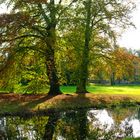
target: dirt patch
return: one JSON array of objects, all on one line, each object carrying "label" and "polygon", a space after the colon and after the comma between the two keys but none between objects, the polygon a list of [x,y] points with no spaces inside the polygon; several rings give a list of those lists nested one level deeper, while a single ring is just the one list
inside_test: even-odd
[{"label": "dirt patch", "polygon": [[3,100],[8,101],[6,100],[11,101],[17,101],[17,100],[22,102],[23,101],[30,101],[38,99],[43,97],[46,95],[29,95],[15,94],[11,93],[9,94],[5,93],[7,94],[0,94],[0,101]]},{"label": "dirt patch", "polygon": [[104,95],[88,94],[90,93],[85,94],[77,95],[79,94],[66,95],[64,94],[56,96],[40,95],[28,95],[16,94],[10,93],[12,94],[0,94],[0,102],[7,101],[11,102],[13,101],[26,102],[30,102],[38,100],[41,100],[45,102],[50,101],[48,102],[52,101],[50,102],[64,101],[79,100],[84,101],[82,100],[87,100],[91,102],[97,102],[99,101],[105,103],[110,103],[116,101],[129,101],[134,99],[130,96],[122,95]]}]

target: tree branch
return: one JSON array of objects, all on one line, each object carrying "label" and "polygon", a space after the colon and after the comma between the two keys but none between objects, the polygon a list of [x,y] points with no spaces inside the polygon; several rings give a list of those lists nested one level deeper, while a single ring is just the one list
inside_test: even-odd
[{"label": "tree branch", "polygon": [[17,37],[10,39],[5,39],[1,41],[3,42],[7,42],[16,40],[24,38],[32,37],[39,38],[44,40],[44,38],[38,35],[30,34],[26,35],[18,36]]},{"label": "tree branch", "polygon": [[[60,18],[60,16],[64,13],[66,9],[70,7],[73,3],[79,1],[77,0],[72,0],[72,2],[66,7],[57,15],[59,15],[57,21],[58,22]],[[61,1],[62,0],[60,0],[60,1]]]},{"label": "tree branch", "polygon": [[50,23],[50,20],[46,14],[41,4],[39,2],[38,6],[44,19],[47,25],[48,24]]}]

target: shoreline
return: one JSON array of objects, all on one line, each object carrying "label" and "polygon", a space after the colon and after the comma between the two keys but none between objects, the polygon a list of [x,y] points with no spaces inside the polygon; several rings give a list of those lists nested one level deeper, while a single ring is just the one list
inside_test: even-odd
[{"label": "shoreline", "polygon": [[136,95],[115,95],[95,94],[91,93],[83,94],[65,94],[54,96],[48,96],[44,94],[32,95],[14,94],[12,93],[8,94],[2,93],[4,94],[0,94],[0,116],[22,116],[39,115],[44,114],[44,115],[57,112],[69,110],[79,109],[94,108],[99,109],[104,108],[123,107],[127,107],[140,105],[140,96]]}]

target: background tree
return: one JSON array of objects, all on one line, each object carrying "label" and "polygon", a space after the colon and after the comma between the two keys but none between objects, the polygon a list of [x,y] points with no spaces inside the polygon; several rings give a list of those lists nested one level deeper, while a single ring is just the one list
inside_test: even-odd
[{"label": "background tree", "polygon": [[[137,82],[140,73],[139,71],[140,61],[138,57],[133,54],[128,53],[130,52],[126,48],[116,47],[114,50],[112,47],[112,49],[108,47],[108,49],[106,48],[107,51],[104,57],[103,53],[99,56],[101,57],[96,58],[96,62],[94,57],[93,61],[94,60],[89,67],[89,76],[91,80],[94,79],[95,81],[96,82],[104,84],[102,83],[109,83],[110,80],[111,85],[124,83],[125,84],[131,82],[129,83],[136,81],[135,77],[136,78],[137,76]],[[98,55],[99,54],[94,54],[94,56]]]},{"label": "background tree", "polygon": [[113,56],[112,61],[110,67],[112,69],[109,70],[111,74],[110,76],[111,80],[111,85],[114,85],[115,84],[115,80],[119,81],[117,82],[119,83],[124,80],[125,81],[131,81],[133,79],[134,71],[134,66],[133,62],[134,56],[128,53],[128,52],[125,48],[121,48],[119,47],[115,49],[112,53],[112,58]]}]

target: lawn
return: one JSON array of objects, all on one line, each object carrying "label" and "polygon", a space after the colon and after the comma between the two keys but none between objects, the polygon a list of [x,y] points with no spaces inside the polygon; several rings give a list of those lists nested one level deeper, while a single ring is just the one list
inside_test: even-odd
[{"label": "lawn", "polygon": [[[140,95],[140,85],[136,85],[122,86],[117,86],[101,85],[89,85],[91,86],[87,86],[88,91],[95,94],[121,94],[125,95],[123,94],[128,95]],[[61,86],[62,93],[63,92],[67,94],[70,93],[74,93],[76,91],[76,87],[74,86]]]},{"label": "lawn", "polygon": [[[140,95],[140,85],[126,85],[128,86],[123,85],[119,86],[121,85],[112,86],[108,85],[90,85],[86,87],[88,88],[87,89],[90,93],[97,94],[108,94],[113,95],[117,94],[126,95]],[[74,94],[76,91],[76,86],[61,86],[61,91],[65,94]],[[26,93],[26,90],[24,90],[21,88],[15,88],[15,93]],[[45,94],[49,91],[49,87],[45,88],[44,88],[38,93],[45,93]],[[1,93],[8,92],[7,90],[1,90],[0,89]]]}]

